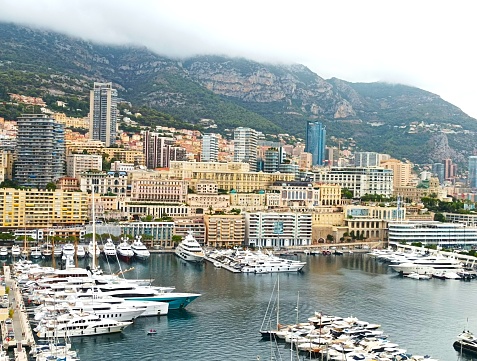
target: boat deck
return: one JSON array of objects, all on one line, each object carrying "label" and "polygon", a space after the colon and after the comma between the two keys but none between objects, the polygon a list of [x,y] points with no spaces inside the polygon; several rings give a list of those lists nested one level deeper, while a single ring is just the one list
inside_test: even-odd
[{"label": "boat deck", "polygon": [[221,266],[221,268],[223,268],[233,273],[241,273],[241,271],[227,264],[221,262],[217,260],[206,255],[204,258],[207,261],[213,264],[216,262],[219,262]]}]

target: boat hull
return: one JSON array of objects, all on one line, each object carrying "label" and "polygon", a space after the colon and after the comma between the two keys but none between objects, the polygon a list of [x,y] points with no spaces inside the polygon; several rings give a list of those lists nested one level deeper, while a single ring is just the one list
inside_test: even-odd
[{"label": "boat hull", "polygon": [[45,338],[68,337],[72,337],[91,336],[105,334],[116,333],[121,332],[125,329],[127,325],[132,323],[126,323],[123,325],[104,327],[101,326],[97,327],[89,327],[81,330],[77,329],[61,330],[63,329],[57,330],[38,331],[37,336],[40,338]]},{"label": "boat hull", "polygon": [[180,258],[186,261],[191,262],[202,262],[204,258],[204,255],[202,254],[199,255],[187,252],[182,249],[183,248],[177,247],[175,251],[175,254]]},{"label": "boat hull", "polygon": [[174,310],[186,308],[185,307],[197,298],[200,297],[200,294],[190,294],[176,295],[173,293],[166,293],[160,296],[144,297],[135,297],[125,298],[126,301],[145,301],[164,302],[168,302],[168,310]]}]

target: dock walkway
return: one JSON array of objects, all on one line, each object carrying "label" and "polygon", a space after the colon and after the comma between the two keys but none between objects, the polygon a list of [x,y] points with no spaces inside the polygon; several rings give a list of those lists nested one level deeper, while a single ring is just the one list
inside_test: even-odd
[{"label": "dock walkway", "polygon": [[13,316],[10,323],[7,324],[5,321],[1,322],[2,345],[3,344],[3,349],[18,348],[16,359],[18,354],[18,360],[22,360],[22,353],[24,353],[23,347],[35,347],[35,342],[32,330],[28,318],[26,310],[20,290],[15,280],[12,279],[10,273],[10,269],[7,265],[3,267],[6,286],[9,287],[8,297],[9,297],[10,310],[13,310]]}]

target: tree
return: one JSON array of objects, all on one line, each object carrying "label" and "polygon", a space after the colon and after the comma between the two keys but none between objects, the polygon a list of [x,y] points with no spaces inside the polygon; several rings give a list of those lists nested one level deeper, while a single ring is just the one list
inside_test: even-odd
[{"label": "tree", "polygon": [[47,182],[46,189],[49,191],[55,191],[57,187],[55,183],[53,182],[49,182],[48,184]]},{"label": "tree", "polygon": [[334,239],[333,235],[329,234],[326,236],[326,240],[330,243],[331,243],[335,240]]},{"label": "tree", "polygon": [[342,198],[348,199],[352,199],[353,197],[353,192],[350,190],[346,188],[343,188],[341,191]]},{"label": "tree", "polygon": [[445,222],[446,222],[446,220],[445,216],[441,213],[435,213],[434,217],[434,221]]}]

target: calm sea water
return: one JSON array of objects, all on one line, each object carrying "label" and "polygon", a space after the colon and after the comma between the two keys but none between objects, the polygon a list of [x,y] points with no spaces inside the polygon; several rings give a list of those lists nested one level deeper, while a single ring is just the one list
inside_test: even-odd
[{"label": "calm sea water", "polygon": [[[73,341],[82,361],[105,360],[135,361],[140,360],[258,360],[271,360],[271,342],[261,341],[259,330],[277,278],[277,274],[233,274],[224,269],[217,269],[211,263],[197,264],[187,263],[170,254],[153,254],[148,262],[121,263],[122,270],[135,267],[126,273],[128,278],[153,278],[155,285],[174,285],[178,291],[203,293],[201,297],[190,304],[186,310],[173,311],[167,316],[138,319],[121,334],[107,336],[76,338]],[[317,311],[344,317],[355,316],[362,320],[380,324],[390,340],[414,354],[430,355],[442,361],[472,360],[472,357],[460,357],[453,349],[452,345],[456,336],[466,327],[477,333],[477,280],[468,282],[447,280],[416,280],[400,277],[386,266],[362,253],[340,256],[299,256],[295,257],[309,262],[302,273],[280,274],[280,323],[304,322]],[[280,343],[283,359],[291,359],[290,350]],[[119,264],[102,264],[103,269],[118,272]],[[155,328],[159,334],[151,336],[145,335],[149,328]]]}]

